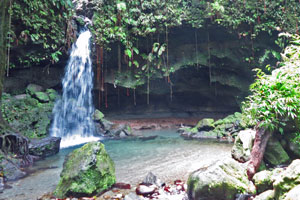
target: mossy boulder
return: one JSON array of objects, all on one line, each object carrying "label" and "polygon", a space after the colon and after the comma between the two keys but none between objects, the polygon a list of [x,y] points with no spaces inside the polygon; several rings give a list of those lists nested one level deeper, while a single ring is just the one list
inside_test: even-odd
[{"label": "mossy boulder", "polygon": [[197,125],[196,126],[199,131],[208,131],[213,129],[214,127],[214,119],[210,118],[205,118],[201,120],[197,123]]},{"label": "mossy boulder", "polygon": [[275,136],[271,137],[267,144],[264,156],[264,159],[265,161],[273,166],[281,165],[282,164],[286,163],[291,160],[290,159],[287,153],[284,149],[281,144]]},{"label": "mossy boulder", "polygon": [[246,169],[244,165],[239,163],[233,159],[228,158],[222,161],[218,161],[208,166],[203,167],[196,171],[191,174],[188,179],[188,191],[187,191],[189,199],[198,200],[234,200],[236,195],[245,193],[254,194],[256,193],[253,183],[249,181],[246,173]]},{"label": "mossy boulder", "polygon": [[19,99],[5,94],[5,98],[3,98],[1,106],[2,113],[4,118],[14,130],[16,130],[21,133],[25,136],[29,138],[39,138],[44,137],[48,135],[48,131],[51,121],[52,112],[54,104],[55,103],[51,101],[47,103],[40,103],[37,99],[33,98],[29,95],[25,96],[26,98]]},{"label": "mossy boulder", "polygon": [[58,94],[56,90],[52,89],[48,89],[47,88],[46,93],[48,96],[50,100],[50,101],[54,101],[58,98]]},{"label": "mossy boulder", "polygon": [[98,121],[102,121],[104,118],[104,114],[99,110],[97,109],[94,111],[93,120]]},{"label": "mossy boulder", "polygon": [[274,183],[273,182],[273,186],[275,190],[275,195],[276,199],[282,200],[285,199],[287,193],[295,187],[295,186],[300,185],[300,159],[296,159],[298,160],[295,160],[282,172],[280,174],[276,179]]},{"label": "mossy boulder", "polygon": [[30,95],[34,95],[34,93],[39,92],[40,92],[44,91],[43,87],[39,85],[33,84],[29,84],[26,88],[26,93]]},{"label": "mossy boulder", "polygon": [[55,190],[54,195],[59,198],[64,198],[70,196],[76,197],[89,196],[102,192],[107,189],[111,187],[116,181],[115,174],[115,170],[114,163],[105,150],[104,145],[100,142],[92,142],[87,144],[86,144],[80,148],[75,150],[68,155],[65,159],[62,172],[60,176],[61,177],[58,185]]},{"label": "mossy boulder", "polygon": [[252,148],[255,137],[256,132],[255,131],[251,129],[246,129],[248,130],[243,130],[238,133],[236,138],[232,149],[231,154],[233,158],[240,162],[245,162],[249,160],[250,158]]},{"label": "mossy boulder", "polygon": [[50,99],[47,93],[41,92],[35,92],[33,95],[33,97],[37,99],[38,101],[42,103],[46,103],[50,101]]},{"label": "mossy boulder", "polygon": [[253,181],[256,187],[258,193],[261,193],[269,189],[272,189],[272,179],[271,181],[272,172],[267,170],[263,170],[255,174],[253,178]]}]

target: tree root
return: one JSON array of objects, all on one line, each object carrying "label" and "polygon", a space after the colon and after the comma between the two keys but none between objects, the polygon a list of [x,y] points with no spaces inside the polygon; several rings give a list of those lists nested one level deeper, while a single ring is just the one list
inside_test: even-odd
[{"label": "tree root", "polygon": [[262,128],[257,128],[253,147],[251,152],[251,156],[250,161],[248,165],[247,170],[248,179],[251,181],[254,175],[257,171],[263,158],[267,143],[271,135],[271,132]]}]

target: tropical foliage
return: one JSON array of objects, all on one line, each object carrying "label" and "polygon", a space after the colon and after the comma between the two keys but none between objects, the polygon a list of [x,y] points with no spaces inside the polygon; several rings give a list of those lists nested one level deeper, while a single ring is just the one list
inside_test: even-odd
[{"label": "tropical foliage", "polygon": [[45,0],[15,0],[10,2],[11,25],[9,33],[9,43],[12,50],[18,51],[21,47],[27,49],[26,46],[31,45],[31,49],[35,49],[35,51],[31,50],[22,52],[18,52],[18,61],[11,64],[21,64],[27,66],[45,61],[54,63],[58,61],[60,55],[67,49],[64,49],[70,41],[69,34],[71,30],[70,22],[72,15],[72,4],[71,0],[53,0],[49,1]]},{"label": "tropical foliage", "polygon": [[298,35],[281,34],[282,37],[289,37],[292,41],[282,54],[283,62],[281,63],[282,67],[276,69],[270,74],[266,74],[258,69],[257,72],[257,80],[251,85],[250,89],[252,93],[244,103],[243,108],[244,113],[251,124],[257,124],[273,131],[278,131],[282,133],[288,128],[299,132],[300,106],[300,36]]}]

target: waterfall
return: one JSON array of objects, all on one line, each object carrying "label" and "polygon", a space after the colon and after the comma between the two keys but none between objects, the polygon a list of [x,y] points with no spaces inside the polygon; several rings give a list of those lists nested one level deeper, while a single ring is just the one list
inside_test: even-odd
[{"label": "waterfall", "polygon": [[63,91],[62,98],[56,101],[53,111],[54,118],[50,130],[51,136],[57,137],[61,137],[61,148],[72,146],[100,139],[94,136],[95,128],[92,117],[94,110],[92,99],[93,77],[92,65],[90,55],[90,41],[91,35],[90,31],[86,30],[81,32],[75,44],[73,44],[70,57],[67,65],[65,69],[65,74],[62,81]]}]

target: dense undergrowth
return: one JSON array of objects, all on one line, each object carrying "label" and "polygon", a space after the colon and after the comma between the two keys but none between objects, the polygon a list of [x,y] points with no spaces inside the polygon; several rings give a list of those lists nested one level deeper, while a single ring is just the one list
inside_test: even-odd
[{"label": "dense undergrowth", "polygon": [[281,37],[287,37],[291,40],[289,45],[282,54],[282,62],[280,63],[280,67],[272,71],[271,74],[267,74],[258,69],[256,81],[251,85],[250,90],[252,93],[243,104],[243,112],[250,125],[254,125],[258,124],[272,131],[278,131],[282,134],[289,132],[293,132],[297,134],[295,140],[299,142],[300,136],[299,130],[300,106],[300,39],[299,35],[281,34]]}]

